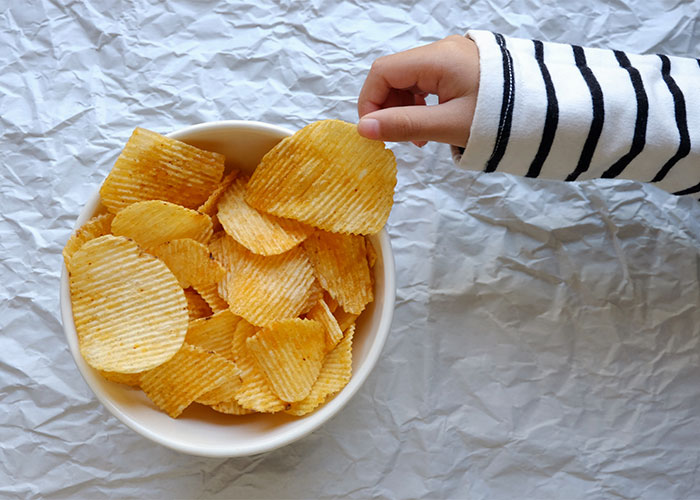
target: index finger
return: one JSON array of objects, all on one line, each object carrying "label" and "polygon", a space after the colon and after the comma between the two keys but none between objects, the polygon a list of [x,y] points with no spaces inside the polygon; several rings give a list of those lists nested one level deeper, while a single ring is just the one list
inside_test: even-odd
[{"label": "index finger", "polygon": [[433,43],[387,56],[380,57],[372,65],[358,97],[358,114],[360,118],[368,113],[381,109],[389,94],[392,89],[414,89],[418,93],[438,93],[438,85],[440,80],[439,59],[435,57]]}]

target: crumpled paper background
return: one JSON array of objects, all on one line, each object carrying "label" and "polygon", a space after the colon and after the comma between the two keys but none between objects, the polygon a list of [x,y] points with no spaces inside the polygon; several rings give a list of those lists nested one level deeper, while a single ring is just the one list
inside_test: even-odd
[{"label": "crumpled paper background", "polygon": [[166,132],[194,123],[224,119],[260,120],[296,129],[318,118],[356,119],[356,96],[374,58],[476,28],[540,39],[695,57],[700,53],[698,2],[557,2],[503,1],[340,2],[336,1],[229,3],[218,2],[8,1],[0,9],[0,381],[0,497],[361,498],[700,498],[698,433],[700,429],[700,203],[633,182],[597,181],[574,185],[460,171],[451,162],[447,145],[391,145],[399,160],[399,181],[389,225],[397,266],[397,303],[392,331],[379,362],[366,384],[338,416],[307,438],[269,454],[232,460],[192,457],[149,443],[116,420],[95,399],[75,368],[62,332],[58,303],[61,251],[82,205],[102,181],[135,125]]}]

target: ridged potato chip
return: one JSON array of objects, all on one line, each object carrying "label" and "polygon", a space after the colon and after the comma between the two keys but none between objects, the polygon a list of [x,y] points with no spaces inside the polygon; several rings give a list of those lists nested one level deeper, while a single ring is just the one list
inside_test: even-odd
[{"label": "ridged potato chip", "polygon": [[317,230],[304,241],[303,245],[313,265],[315,274],[324,289],[342,306],[345,311],[355,314],[360,314],[367,304],[373,300],[373,290],[368,262],[366,254],[365,240],[363,236],[338,234]]},{"label": "ridged potato chip", "polygon": [[218,289],[218,283],[211,283],[213,284],[201,285],[194,285],[193,287],[206,302],[213,312],[217,312],[228,309],[228,305],[219,294]]},{"label": "ridged potato chip", "polygon": [[141,387],[150,399],[160,408],[173,418],[177,418],[195,399],[220,386],[232,377],[238,376],[238,369],[234,363],[218,355],[185,343],[171,359],[141,375]]},{"label": "ridged potato chip", "polygon": [[306,314],[317,304],[318,300],[322,299],[325,291],[321,286],[318,280],[315,278],[310,288],[309,295],[305,303],[301,309],[300,314]]},{"label": "ridged potato chip", "polygon": [[216,215],[218,203],[222,195],[238,176],[238,171],[235,170],[225,175],[219,184],[209,196],[207,200],[199,207],[197,209],[198,212],[208,215],[213,219]]},{"label": "ridged potato chip", "polygon": [[192,288],[186,288],[184,291],[187,302],[188,313],[190,321],[194,319],[202,318],[210,316],[214,313],[206,301],[201,297],[197,291]]},{"label": "ridged potato chip", "polygon": [[289,250],[301,242],[312,232],[313,228],[292,219],[286,219],[263,213],[249,206],[244,200],[245,188],[247,178],[238,177],[234,180],[219,200],[217,216],[225,231],[239,243],[255,254],[266,255],[277,255]]},{"label": "ridged potato chip", "polygon": [[262,329],[245,341],[247,345],[276,395],[285,402],[300,401],[308,395],[320,371],[325,352],[325,335],[323,327],[318,321],[296,318],[276,322]]},{"label": "ridged potato chip", "polygon": [[238,323],[242,319],[232,313],[228,309],[216,313],[208,317],[190,321],[185,340],[188,344],[196,346],[208,351],[214,352],[228,359],[233,359],[231,353],[234,332]]},{"label": "ridged potato chip", "polygon": [[224,169],[224,155],[202,150],[181,142],[142,128],[136,128],[100,189],[100,195],[103,203],[111,212],[116,213],[132,203],[147,200],[164,200],[194,209],[201,205],[209,196],[221,179]]},{"label": "ridged potato chip", "polygon": [[216,405],[234,399],[242,384],[240,376],[239,377],[240,372],[237,368],[236,372],[231,371],[224,382],[217,387],[199,396],[195,400],[195,402],[206,405]]},{"label": "ridged potato chip", "polygon": [[226,414],[233,415],[245,415],[253,413],[257,413],[253,410],[248,409],[241,406],[235,399],[228,401],[224,401],[217,404],[211,406],[215,411]]},{"label": "ridged potato chip", "polygon": [[200,285],[216,283],[224,277],[224,269],[214,258],[207,247],[201,243],[189,238],[171,240],[151,248],[147,250],[164,262],[176,277],[183,288],[187,288],[193,285]]},{"label": "ridged potato chip", "polygon": [[334,316],[335,316],[341,331],[345,332],[349,327],[355,324],[355,322],[360,315],[346,312],[342,307],[338,307],[334,312]]},{"label": "ridged potato chip", "polygon": [[368,264],[370,268],[374,268],[378,257],[376,251],[369,238],[365,237],[366,252]]},{"label": "ridged potato chip", "polygon": [[106,235],[86,242],[72,257],[72,271],[69,277],[74,320],[81,353],[88,364],[99,370],[133,373],[150,369],[170,359],[180,348],[184,342],[188,321],[187,302],[183,291],[172,274],[162,262],[141,250],[134,242],[122,237]]},{"label": "ridged potato chip", "polygon": [[128,237],[144,248],[154,247],[161,244],[175,239],[190,238],[205,244],[209,242],[212,235],[212,223],[210,217],[185,207],[164,201],[152,200],[132,204],[120,211],[112,222],[112,233],[115,235]]},{"label": "ridged potato chip", "polygon": [[347,331],[335,348],[326,355],[320,373],[309,394],[305,399],[294,403],[285,412],[298,416],[304,415],[312,411],[325,401],[327,397],[340,391],[350,380],[352,373],[352,342],[355,330],[354,326]]},{"label": "ridged potato chip", "polygon": [[106,379],[113,382],[131,386],[134,387],[138,387],[140,383],[140,372],[134,373],[123,373],[99,370],[100,375]]},{"label": "ridged potato chip", "polygon": [[239,368],[242,382],[241,388],[235,398],[242,408],[259,412],[275,413],[287,408],[288,404],[280,399],[272,390],[264,374],[257,364],[245,341],[257,332],[257,328],[243,319],[237,325],[232,346],[233,360]]},{"label": "ridged potato chip", "polygon": [[280,255],[264,256],[254,254],[227,236],[224,245],[232,260],[232,267],[226,270],[226,299],[232,312],[244,318],[253,325],[262,326],[278,320],[295,317],[300,314],[309,296],[314,279],[312,267],[302,248],[296,247]]},{"label": "ridged potato chip", "polygon": [[383,143],[364,138],[359,135],[355,125],[336,120],[323,120],[308,125],[290,137],[283,139],[263,157],[247,186],[245,199],[253,208],[279,216],[297,220],[328,231],[358,234],[374,234],[381,230],[385,224],[393,204],[393,195],[396,182],[396,161],[392,152],[384,148]]},{"label": "ridged potato chip", "polygon": [[326,349],[329,351],[336,346],[343,336],[343,332],[340,327],[335,317],[322,297],[311,310],[306,314],[307,318],[317,321],[323,325],[325,331]]},{"label": "ridged potato chip", "polygon": [[66,268],[70,271],[71,267],[70,262],[72,255],[81,248],[84,243],[90,240],[111,233],[111,223],[114,217],[114,214],[101,214],[103,215],[94,216],[72,234],[65,246],[63,250],[63,255]]}]

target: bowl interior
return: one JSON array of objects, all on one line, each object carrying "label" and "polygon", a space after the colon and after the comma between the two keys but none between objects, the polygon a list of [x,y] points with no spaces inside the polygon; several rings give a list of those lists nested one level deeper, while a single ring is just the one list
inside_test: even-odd
[{"label": "bowl interior", "polygon": [[[133,430],[154,441],[179,451],[201,456],[243,456],[268,451],[287,444],[308,434],[332,416],[350,399],[367,377],[377,360],[390,329],[395,297],[394,263],[388,234],[384,230],[370,238],[378,254],[375,270],[375,298],[358,320],[353,347],[353,375],[347,386],[331,400],[311,414],[303,417],[294,417],[286,414],[233,416],[221,414],[199,404],[193,404],[177,419],[172,419],[162,412],[139,390],[105,380],[83,360],[80,354],[72,313],[67,273],[64,265],[61,281],[61,309],[65,333],[73,356],[82,375],[95,394],[108,410]],[[227,170],[234,168],[251,173],[263,155],[281,139],[291,134],[287,129],[256,122],[228,121],[197,125],[171,133],[172,137],[205,149],[225,154],[227,158]],[[95,193],[83,209],[76,223],[76,228],[102,209],[99,193]]]}]

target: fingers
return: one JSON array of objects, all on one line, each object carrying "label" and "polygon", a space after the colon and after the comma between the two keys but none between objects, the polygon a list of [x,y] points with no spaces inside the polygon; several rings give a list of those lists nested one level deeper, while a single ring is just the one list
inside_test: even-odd
[{"label": "fingers", "polygon": [[360,117],[368,113],[384,108],[393,91],[400,90],[423,96],[428,93],[438,94],[438,83],[442,74],[439,65],[440,57],[435,54],[434,43],[426,46],[419,47],[395,54],[379,58],[373,64],[362,88],[358,100],[358,113]]},{"label": "fingers", "polygon": [[436,106],[404,106],[381,109],[365,114],[358,123],[358,132],[363,136],[371,139],[387,141],[412,141],[419,144],[424,141],[435,141],[465,147],[469,134],[469,127],[473,118],[474,103],[469,102],[470,97],[462,97]]}]

